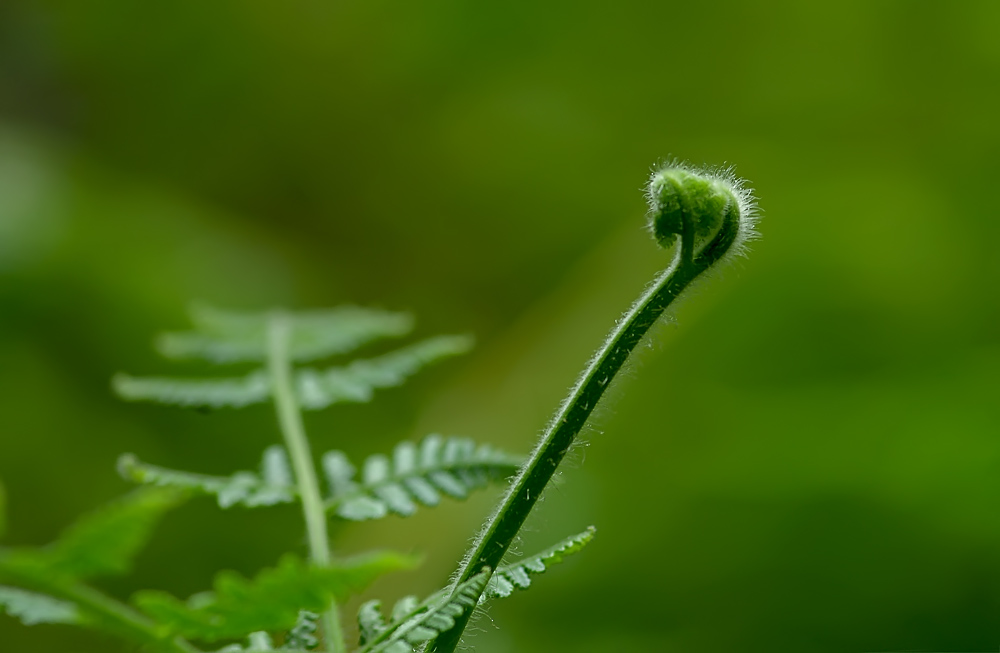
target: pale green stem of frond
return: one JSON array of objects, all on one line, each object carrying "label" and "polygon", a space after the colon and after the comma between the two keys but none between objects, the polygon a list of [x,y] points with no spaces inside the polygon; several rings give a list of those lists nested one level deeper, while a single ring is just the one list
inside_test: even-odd
[{"label": "pale green stem of frond", "polygon": [[[270,318],[268,332],[268,366],[271,378],[273,396],[280,426],[287,448],[290,454],[303,507],[311,558],[314,563],[324,566],[330,565],[330,553],[325,510],[318,483],[313,460],[305,432],[300,409],[292,384],[292,372],[289,350],[291,324],[288,315],[276,311]],[[344,653],[345,649],[337,605],[333,603],[330,609],[322,618],[326,648],[333,653]]]}]

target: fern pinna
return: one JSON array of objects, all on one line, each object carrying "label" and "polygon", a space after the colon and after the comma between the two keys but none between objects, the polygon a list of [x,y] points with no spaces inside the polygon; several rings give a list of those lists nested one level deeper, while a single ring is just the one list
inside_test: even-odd
[{"label": "fern pinna", "polygon": [[[462,500],[473,490],[513,477],[501,502],[484,526],[450,584],[422,600],[410,595],[399,600],[386,617],[378,600],[365,601],[358,610],[359,653],[452,653],[476,605],[530,587],[533,577],[585,546],[595,536],[593,526],[539,553],[504,564],[505,554],[597,403],[641,340],[677,297],[705,272],[736,252],[754,235],[755,205],[750,192],[727,171],[699,171],[673,163],[654,172],[649,184],[650,229],[660,245],[673,248],[673,260],[626,314],[596,354],[526,460],[461,437],[426,436],[419,442],[402,441],[388,454],[373,454],[357,466],[341,451],[324,452],[316,463],[303,425],[302,411],[323,409],[337,403],[371,401],[375,390],[398,386],[424,366],[467,351],[472,343],[465,335],[430,338],[378,356],[329,367],[306,366],[382,339],[406,336],[414,326],[408,315],[354,307],[308,312],[241,313],[200,307],[193,310],[194,331],[162,335],[156,343],[164,357],[254,366],[242,375],[208,379],[116,376],[112,384],[122,398],[198,408],[236,408],[271,401],[275,408],[283,442],[263,451],[259,470],[220,476],[163,468],[126,453],[118,461],[120,474],[141,487],[71,526],[59,539],[44,548],[0,548],[0,608],[26,624],[73,624],[116,634],[153,652],[174,653],[269,651],[348,651],[338,607],[383,574],[415,566],[413,557],[383,550],[351,557],[333,556],[327,532],[328,520],[360,521],[413,514],[421,506],[437,506],[444,496]],[[160,591],[140,591],[126,604],[92,587],[91,579],[124,573],[164,513],[194,495],[211,495],[221,508],[301,504],[309,550],[307,561],[291,553],[249,579],[230,571],[217,574],[212,589],[182,600]],[[0,531],[4,519],[0,494]]]}]

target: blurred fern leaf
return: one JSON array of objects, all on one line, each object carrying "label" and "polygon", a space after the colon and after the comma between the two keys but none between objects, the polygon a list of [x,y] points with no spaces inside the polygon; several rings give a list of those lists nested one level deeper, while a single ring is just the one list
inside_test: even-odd
[{"label": "blurred fern leaf", "polygon": [[318,629],[317,623],[319,619],[319,614],[301,609],[299,613],[297,621],[286,637],[283,649],[298,649],[311,650],[315,648],[319,645],[319,641],[315,635]]},{"label": "blurred fern leaf", "polygon": [[423,367],[443,359],[465,353],[471,349],[473,342],[470,336],[452,335],[431,338],[372,359],[354,361],[343,367],[333,367],[325,370],[301,369],[295,375],[295,386],[302,409],[319,410],[333,404],[346,402],[363,403],[371,400],[374,390],[399,386]]},{"label": "blurred fern leaf", "polygon": [[263,370],[257,370],[242,377],[211,379],[179,379],[163,377],[135,377],[122,373],[116,374],[112,379],[113,389],[122,399],[133,401],[152,401],[165,404],[192,407],[222,408],[227,407],[238,408],[268,400],[271,393],[268,377]]},{"label": "blurred fern leaf", "polygon": [[[412,330],[413,320],[410,315],[351,306],[345,306],[331,309],[291,313],[292,323],[289,350],[290,359],[297,361],[314,360],[351,351],[370,342],[383,338],[404,336]],[[258,313],[227,311],[205,306],[195,306],[190,313],[196,330],[189,332],[164,334],[157,340],[157,348],[165,357],[177,359],[201,358],[214,363],[234,363],[266,360],[267,354],[267,333],[270,314],[264,311]]]},{"label": "blurred fern leaf", "polygon": [[592,526],[581,533],[567,538],[555,545],[537,554],[522,559],[515,563],[499,567],[488,583],[483,594],[483,598],[497,598],[508,597],[515,588],[522,589],[527,589],[531,583],[530,575],[539,574],[545,572],[549,566],[562,562],[565,557],[579,551],[591,541],[597,530]]},{"label": "blurred fern leaf", "polygon": [[359,642],[362,646],[373,640],[389,627],[381,611],[381,602],[378,600],[371,600],[362,604],[359,608],[357,616],[359,631]]},{"label": "blurred fern leaf", "polygon": [[280,649],[275,649],[273,641],[268,633],[260,631],[249,634],[247,638],[247,642],[246,646],[238,644],[231,644],[215,652],[216,653],[261,653],[269,651],[278,651],[282,653],[309,653],[308,649],[299,648],[291,646],[286,642]]},{"label": "blurred fern leaf", "polygon": [[162,516],[182,501],[184,494],[176,490],[163,488],[141,488],[83,518],[67,529],[55,542],[43,548],[23,548],[0,551],[0,572],[33,582],[47,584],[54,579],[77,580],[98,576],[123,574],[129,570],[133,558],[145,544]]},{"label": "blurred fern leaf", "polygon": [[327,609],[332,600],[342,600],[365,589],[372,581],[388,572],[411,568],[417,563],[412,557],[390,552],[381,552],[335,562],[330,567],[320,567],[305,563],[290,555],[283,557],[277,567],[261,571],[251,581],[234,572],[223,572],[217,575],[213,591],[196,594],[185,602],[161,591],[143,591],[135,595],[134,602],[146,613],[172,632],[189,638],[207,641],[243,637],[252,632],[288,630],[296,625],[301,610],[321,612]]},{"label": "blurred fern leaf", "polygon": [[[390,629],[390,623],[387,623],[381,609],[381,602],[377,600],[372,600],[362,604],[359,608],[357,617],[359,628],[359,642],[361,646],[374,642],[378,637]],[[394,605],[390,619],[392,627],[396,627],[415,614],[423,607],[416,596],[409,595],[402,598]],[[444,590],[427,599],[426,604],[430,604],[444,596]]]},{"label": "blurred fern leaf", "polygon": [[292,502],[297,495],[285,449],[278,444],[265,450],[261,464],[261,473],[239,471],[227,477],[206,475],[169,469],[143,463],[131,454],[124,454],[118,460],[118,470],[123,477],[136,483],[164,487],[175,487],[215,496],[220,507],[224,509],[237,505],[252,508]]},{"label": "blurred fern leaf", "polygon": [[[473,340],[467,336],[437,336],[372,359],[354,361],[345,366],[319,370],[304,368],[294,372],[294,384],[301,408],[308,410],[319,410],[336,403],[364,403],[371,400],[375,390],[399,386],[424,366],[469,351]],[[113,388],[121,398],[133,401],[150,401],[187,407],[238,408],[266,401],[271,397],[270,380],[262,368],[243,376],[211,379],[186,379],[162,377],[134,377],[120,372],[113,379]]]},{"label": "blurred fern leaf", "polygon": [[72,603],[41,594],[10,587],[0,586],[0,608],[6,611],[10,615],[19,619],[23,624],[28,626],[45,623],[56,624],[68,624],[79,625],[83,623],[83,619],[76,605]]},{"label": "blurred fern leaf", "polygon": [[416,596],[409,595],[403,597],[397,601],[392,610],[391,619],[392,622],[401,622],[419,607],[419,601]]},{"label": "blurred fern leaf", "polygon": [[464,499],[474,489],[485,487],[489,482],[502,480],[515,473],[521,464],[521,459],[486,445],[477,445],[472,439],[453,437],[445,439],[438,435],[429,435],[418,445],[404,440],[396,446],[391,460],[385,455],[372,455],[364,461],[361,482],[354,481],[356,469],[341,451],[330,451],[322,456],[322,465],[330,490],[330,497],[327,503],[328,510],[342,518],[354,521],[380,518],[391,512],[403,516],[413,515],[418,505],[437,506],[443,493],[458,499]]}]

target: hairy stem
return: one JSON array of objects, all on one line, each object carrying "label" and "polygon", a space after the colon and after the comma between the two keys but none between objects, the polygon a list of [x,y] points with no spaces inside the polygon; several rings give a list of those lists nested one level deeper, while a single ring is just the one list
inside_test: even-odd
[{"label": "hairy stem", "polygon": [[[487,567],[496,569],[540,496],[604,393],[638,344],[671,304],[693,280],[724,255],[738,235],[738,212],[728,211],[715,238],[695,256],[693,225],[685,223],[673,262],[642,295],[610,334],[546,429],[531,457],[527,460],[494,514],[488,521],[463,562],[461,571],[455,582],[456,587]],[[472,611],[455,620],[456,626],[442,635],[426,649],[437,653],[452,653],[457,646]]]},{"label": "hairy stem", "polygon": [[[287,315],[276,311],[271,318],[268,332],[269,348],[268,363],[279,424],[292,461],[303,508],[311,559],[316,565],[327,566],[331,561],[325,510],[318,483],[310,447],[305,432],[299,405],[293,389],[291,360],[288,353],[291,334],[291,323]],[[327,651],[334,653],[346,652],[337,605],[334,601],[328,611],[322,615],[323,633]]]}]

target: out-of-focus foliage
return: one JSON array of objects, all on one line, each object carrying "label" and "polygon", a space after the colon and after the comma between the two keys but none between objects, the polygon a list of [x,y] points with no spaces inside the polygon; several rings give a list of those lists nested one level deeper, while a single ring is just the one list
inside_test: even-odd
[{"label": "out-of-focus foliage", "polygon": [[118,471],[126,479],[138,483],[163,487],[174,487],[215,496],[219,507],[224,509],[237,505],[251,508],[292,502],[297,490],[291,481],[291,472],[285,450],[281,445],[274,445],[265,450],[262,460],[260,474],[247,471],[240,471],[226,477],[211,476],[159,467],[141,462],[133,454],[123,454],[118,461]]},{"label": "out-of-focus foliage", "polygon": [[416,559],[389,552],[365,555],[351,560],[336,561],[327,567],[319,567],[303,562],[291,555],[282,558],[277,567],[262,570],[250,581],[233,572],[222,572],[215,578],[213,591],[197,593],[185,603],[164,592],[145,590],[136,595],[135,602],[145,612],[175,633],[194,639],[210,641],[244,636],[255,631],[275,631],[291,629],[298,623],[300,610],[325,611],[332,597],[341,602],[363,590],[382,574],[415,567]]},{"label": "out-of-focus foliage", "polygon": [[[159,352],[168,358],[185,359],[203,359],[217,364],[245,362],[266,361],[268,353],[268,314],[250,312],[238,313],[196,304],[190,314],[197,330],[162,334],[157,340]],[[413,319],[409,315],[348,306],[339,308],[296,313],[290,327],[288,355],[292,361],[309,361],[350,352],[380,338],[405,336],[413,327]]]},{"label": "out-of-focus foliage", "polygon": [[65,624],[82,626],[127,637],[146,645],[161,644],[160,634],[135,622],[142,618],[121,603],[108,610],[112,599],[81,582],[98,577],[123,574],[130,570],[135,558],[167,511],[181,503],[184,494],[172,489],[142,488],[79,519],[53,542],[43,547],[0,548],[0,582],[17,584],[21,587],[0,586],[0,608],[26,625],[47,624]]},{"label": "out-of-focus foliage", "polygon": [[319,641],[315,635],[318,629],[319,614],[303,610],[299,614],[296,624],[289,632],[283,647],[286,648],[296,648],[308,650],[315,648],[319,645]]},{"label": "out-of-focus foliage", "polygon": [[74,604],[44,595],[11,587],[0,586],[0,607],[9,615],[18,619],[25,625],[29,626],[47,623],[80,625],[83,621],[78,610]]},{"label": "out-of-focus foliage", "polygon": [[[1000,11],[993,1],[930,2],[509,3],[303,2],[52,3],[9,0],[0,5],[0,466],[8,498],[8,546],[52,541],[64,522],[125,490],[113,464],[123,450],[168,467],[220,475],[254,467],[276,431],[267,407],[205,414],[118,403],[106,381],[115,370],[163,370],[149,351],[148,335],[164,325],[183,330],[190,300],[245,307],[373,304],[422,316],[416,333],[473,332],[481,344],[467,361],[385,394],[379,406],[345,405],[307,416],[318,450],[341,449],[353,459],[434,430],[471,434],[511,451],[525,451],[604,334],[664,260],[642,229],[642,181],[653,161],[671,154],[696,163],[735,163],[761,197],[764,215],[751,257],[687,300],[601,416],[561,487],[550,493],[522,549],[530,553],[593,522],[602,532],[582,560],[571,559],[515,601],[497,602],[474,643],[481,651],[740,650],[992,650],[1000,640],[1000,263],[1000,216],[991,191],[1000,172]],[[123,598],[139,587],[162,587],[181,597],[205,588],[219,567],[251,575],[303,541],[294,509],[218,512],[207,502],[193,502],[164,520],[162,538],[136,560],[136,578],[105,581],[106,590]],[[428,512],[353,529],[339,540],[344,554],[378,545],[426,551],[422,570],[378,585],[378,596],[425,594],[446,578],[491,503],[486,496],[449,515]],[[118,651],[112,641],[0,617],[0,641],[13,650]],[[187,362],[176,373],[211,374],[201,363]]]},{"label": "out-of-focus foliage", "polygon": [[176,490],[144,488],[122,498],[83,517],[62,533],[59,538],[44,548],[26,548],[0,549],[0,577],[11,575],[15,578],[46,585],[50,583],[69,582],[103,576],[124,574],[130,570],[133,560],[151,536],[153,528],[160,522],[166,512],[179,504],[184,496]]},{"label": "out-of-focus foliage", "polygon": [[[345,366],[318,370],[304,367],[295,371],[293,382],[299,405],[308,410],[319,410],[341,402],[365,403],[371,400],[375,389],[397,387],[424,366],[468,351],[473,344],[470,336],[437,336],[367,360],[354,360]],[[311,361],[349,352],[378,339],[405,335],[412,329],[413,319],[409,315],[347,306],[329,310],[298,312],[292,315],[288,357],[294,361]],[[163,334],[157,339],[158,350],[167,358],[206,360],[218,364],[250,362],[263,362],[268,358],[267,313],[237,313],[196,305],[192,311],[195,331]],[[232,407],[239,408],[269,400],[272,395],[271,381],[262,367],[237,378],[186,379],[116,375],[112,383],[118,395],[127,400],[143,400],[189,407],[213,408]]]}]

